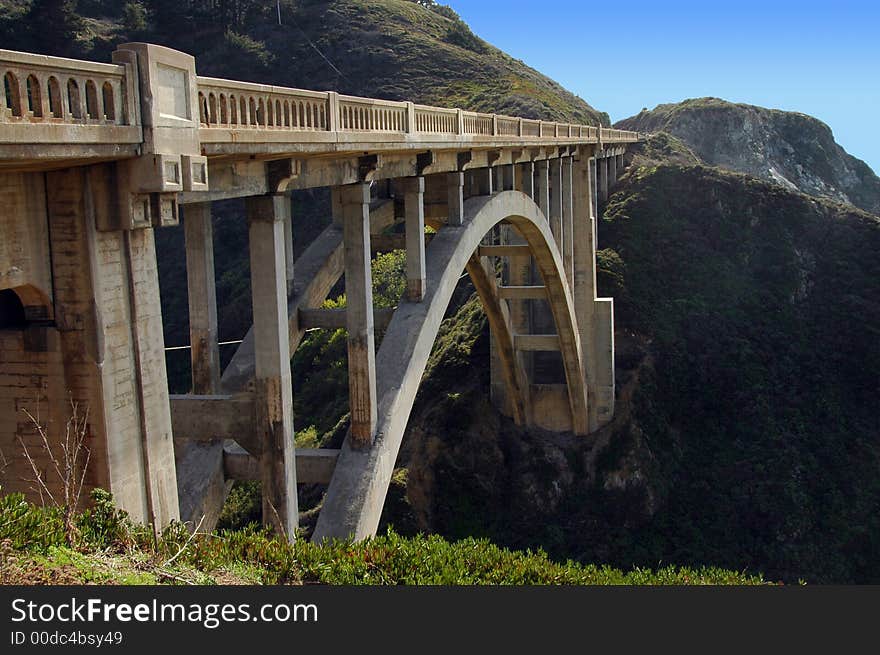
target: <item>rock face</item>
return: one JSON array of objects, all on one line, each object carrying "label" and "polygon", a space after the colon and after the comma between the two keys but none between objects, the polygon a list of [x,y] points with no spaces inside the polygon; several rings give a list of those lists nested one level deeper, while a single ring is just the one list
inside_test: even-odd
[{"label": "rock face", "polygon": [[668,132],[682,141],[706,163],[774,182],[788,189],[851,204],[875,214],[880,214],[880,180],[864,162],[850,155],[835,142],[830,128],[820,121],[807,115],[727,102],[716,98],[700,98],[673,104],[665,104],[618,122],[615,127],[646,132]]}]

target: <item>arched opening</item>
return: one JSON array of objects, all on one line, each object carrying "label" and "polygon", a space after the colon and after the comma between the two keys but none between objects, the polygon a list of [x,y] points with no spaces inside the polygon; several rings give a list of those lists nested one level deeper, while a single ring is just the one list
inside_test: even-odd
[{"label": "arched opening", "polygon": [[562,258],[546,219],[531,198],[518,191],[503,191],[493,196],[476,196],[465,201],[463,225],[458,229],[438,231],[432,242],[426,262],[426,278],[429,282],[423,302],[399,304],[376,355],[377,413],[377,432],[383,436],[368,449],[359,449],[346,440],[339,456],[339,464],[328,488],[312,541],[320,542],[326,538],[354,536],[357,540],[376,533],[384,498],[419,385],[448,305],[460,277],[488,233],[503,222],[516,228],[528,246],[543,281],[557,328],[559,347],[564,360],[574,434],[587,434],[587,393],[572,295],[568,286]]},{"label": "arched opening", "polygon": [[217,99],[214,93],[210,93],[208,97],[208,122],[211,124],[217,124]]},{"label": "arched opening", "polygon": [[104,115],[107,120],[115,121],[116,117],[115,110],[115,106],[113,88],[109,82],[105,82],[102,86],[102,96]]},{"label": "arched opening", "polygon": [[33,75],[29,75],[26,81],[27,98],[28,104],[28,109],[34,117],[43,117],[41,89],[38,79]]},{"label": "arched opening", "polygon": [[13,116],[22,116],[22,110],[19,86],[17,77],[10,71],[4,75],[4,95],[6,108],[11,112]]},{"label": "arched opening", "polygon": [[53,118],[63,118],[63,109],[60,85],[56,77],[53,76],[48,79],[48,88],[49,110]]},{"label": "arched opening", "polygon": [[199,92],[198,97],[199,111],[200,119],[200,123],[207,125],[208,121],[208,113],[207,102],[205,97],[203,93]]},{"label": "arched opening", "polygon": [[86,81],[86,109],[88,117],[95,120],[99,119],[100,117],[98,106],[97,89],[95,83],[91,80]]},{"label": "arched opening", "polygon": [[27,324],[24,306],[15,290],[9,289],[0,290],[0,330],[23,329]]},{"label": "arched opening", "polygon": [[68,105],[70,113],[73,118],[80,119],[82,118],[81,95],[79,86],[76,80],[72,78],[70,78],[67,85]]}]

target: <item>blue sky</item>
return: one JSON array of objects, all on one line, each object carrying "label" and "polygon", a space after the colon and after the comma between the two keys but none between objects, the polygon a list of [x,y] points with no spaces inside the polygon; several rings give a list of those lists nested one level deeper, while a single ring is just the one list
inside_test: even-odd
[{"label": "blue sky", "polygon": [[593,2],[586,0],[439,0],[455,9],[478,35],[555,80],[616,120],[663,103],[705,96],[810,114],[829,124],[839,144],[880,172],[880,0],[832,0],[820,3],[814,0],[740,0],[735,2],[671,0],[651,2],[641,0]]}]

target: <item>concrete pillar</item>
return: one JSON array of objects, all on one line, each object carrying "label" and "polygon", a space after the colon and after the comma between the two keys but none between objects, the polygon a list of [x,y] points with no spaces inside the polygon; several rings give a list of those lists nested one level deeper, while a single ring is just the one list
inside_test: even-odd
[{"label": "concrete pillar", "polygon": [[211,202],[186,205],[184,220],[189,318],[192,373],[192,394],[213,394],[218,392],[220,381],[220,367],[218,341],[217,312],[211,212]]},{"label": "concrete pillar", "polygon": [[346,296],[346,322],[348,337],[349,394],[350,400],[352,447],[361,448],[370,446],[375,436],[377,417],[377,402],[374,325],[371,272],[369,206],[370,198],[369,183],[359,183],[342,187],[345,286]]},{"label": "concrete pillar", "polygon": [[426,271],[425,262],[424,179],[422,176],[403,179],[405,214],[407,297],[411,302],[421,302],[425,294]]},{"label": "concrete pillar", "polygon": [[290,362],[284,222],[286,199],[279,195],[247,198],[246,212],[248,216],[255,360],[254,395],[257,436],[261,444],[260,460],[263,506],[263,522],[291,540],[295,537],[298,519],[293,420],[293,400]]},{"label": "concrete pillar", "polygon": [[549,191],[550,187],[549,178],[549,163],[546,159],[535,162],[535,169],[536,173],[535,177],[536,203],[547,220],[550,221],[550,195]]},{"label": "concrete pillar", "polygon": [[535,194],[535,169],[534,162],[526,162],[518,165],[520,169],[516,177],[516,188],[534,200]]},{"label": "concrete pillar", "polygon": [[598,219],[598,183],[597,176],[598,172],[597,159],[594,157],[589,157],[589,178],[591,192],[590,193],[591,213],[593,229],[593,236],[594,242],[597,242],[597,234],[596,230]]},{"label": "concrete pillar", "polygon": [[608,156],[597,159],[599,189],[598,190],[598,199],[600,202],[604,202],[608,200],[609,178],[609,173]]},{"label": "concrete pillar", "polygon": [[561,158],[555,158],[550,160],[549,172],[550,190],[550,210],[549,214],[550,226],[558,248],[562,253],[564,246],[564,238],[562,226],[563,197],[562,184],[562,171]]},{"label": "concrete pillar", "polygon": [[293,229],[292,202],[292,198],[288,195],[282,195],[280,201],[284,233],[285,261],[285,266],[287,285],[287,290],[288,296],[292,291],[294,272]]},{"label": "concrete pillar", "polygon": [[572,157],[562,157],[561,161],[562,219],[562,233],[563,237],[562,250],[564,265],[569,284],[573,284],[573,264],[574,248],[573,243],[574,217],[572,181]]},{"label": "concrete pillar", "polygon": [[617,179],[617,156],[614,156],[607,158],[609,169],[609,189],[613,187],[616,183]]},{"label": "concrete pillar", "polygon": [[331,187],[330,200],[332,220],[333,224],[341,228],[343,224],[342,190],[342,187]]},{"label": "concrete pillar", "polygon": [[498,165],[491,167],[492,173],[492,192],[499,192],[505,190],[505,165]]},{"label": "concrete pillar", "polygon": [[447,174],[448,200],[448,213],[447,224],[451,226],[458,226],[462,225],[463,217],[464,190],[465,174],[462,172],[453,172]]},{"label": "concrete pillar", "polygon": [[613,299],[596,298],[596,262],[595,217],[591,212],[591,180],[590,161],[585,155],[574,160],[572,171],[574,203],[574,274],[573,295],[582,355],[588,383],[589,431],[594,431],[609,421],[613,415],[614,401],[614,352]]},{"label": "concrete pillar", "polygon": [[[16,202],[14,190],[4,210],[9,216],[24,210],[33,202],[39,202],[43,221],[47,220],[55,325],[34,334],[46,337],[30,344],[21,368],[40,386],[20,389],[13,420],[28,425],[20,410],[38,411],[34,404],[42,401],[41,418],[49,414],[59,421],[49,428],[49,439],[60,449],[58,432],[71,413],[70,400],[76,401],[80,420],[88,413],[86,429],[90,458],[84,482],[84,495],[97,486],[111,491],[118,506],[128,512],[134,521],[152,523],[158,531],[179,517],[179,510],[154,236],[152,228],[97,230],[97,207],[114,214],[119,211],[109,200],[116,190],[111,184],[110,164],[45,173],[45,186],[38,195]],[[0,362],[16,362],[14,346],[4,339]],[[42,445],[32,440],[33,432],[27,427],[23,439],[41,453]],[[20,472],[13,468],[7,472],[10,479]],[[40,370],[49,373],[43,386]]]}]

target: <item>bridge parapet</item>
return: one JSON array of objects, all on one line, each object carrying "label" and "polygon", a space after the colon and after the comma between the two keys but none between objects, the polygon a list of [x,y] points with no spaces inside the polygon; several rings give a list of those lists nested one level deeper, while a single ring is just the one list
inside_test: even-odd
[{"label": "bridge parapet", "polygon": [[0,143],[140,143],[142,139],[140,124],[137,71],[130,63],[106,64],[5,50],[0,49],[0,76],[3,82],[3,95],[0,99]]}]

